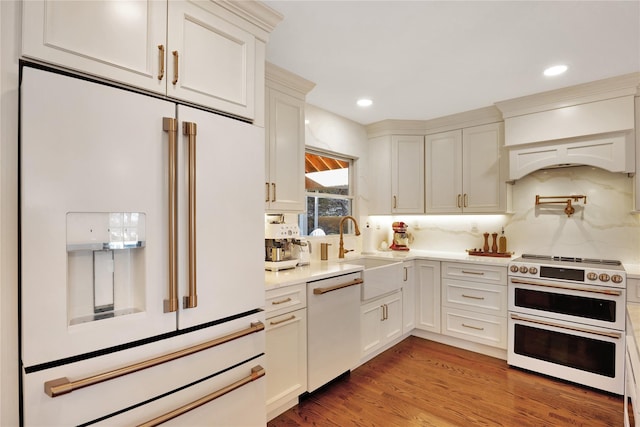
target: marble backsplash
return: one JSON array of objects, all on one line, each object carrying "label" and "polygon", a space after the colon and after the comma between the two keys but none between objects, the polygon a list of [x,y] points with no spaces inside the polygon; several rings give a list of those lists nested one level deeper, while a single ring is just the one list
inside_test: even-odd
[{"label": "marble backsplash", "polygon": [[[379,247],[381,241],[392,241],[391,224],[394,220],[408,223],[412,241],[410,247],[422,250],[436,250],[456,252],[481,247],[484,241],[483,232],[500,232],[503,227],[508,240],[508,250],[517,253],[532,253],[607,259],[617,259],[630,264],[640,264],[640,217],[633,212],[633,179],[624,174],[613,173],[588,166],[579,166],[536,171],[515,182],[512,189],[512,214],[498,215],[437,215],[378,216],[362,217],[362,221],[368,221],[373,229],[374,244]],[[580,202],[574,203],[575,213],[569,218],[564,212],[564,205],[535,205],[535,196],[563,196],[572,194],[587,195],[587,203]]]}]

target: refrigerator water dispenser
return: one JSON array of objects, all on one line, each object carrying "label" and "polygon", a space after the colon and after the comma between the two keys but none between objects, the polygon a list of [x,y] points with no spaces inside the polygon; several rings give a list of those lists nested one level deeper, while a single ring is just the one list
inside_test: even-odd
[{"label": "refrigerator water dispenser", "polygon": [[145,311],[145,280],[144,269],[145,229],[146,217],[144,213],[133,212],[87,213],[72,212],[67,214],[67,262],[68,308],[69,324],[73,325]]}]

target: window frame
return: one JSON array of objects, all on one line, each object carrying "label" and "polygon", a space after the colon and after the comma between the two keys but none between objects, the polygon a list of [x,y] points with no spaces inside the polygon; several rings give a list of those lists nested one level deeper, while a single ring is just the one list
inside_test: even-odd
[{"label": "window frame", "polygon": [[[351,207],[351,215],[357,218],[357,210],[355,181],[357,158],[348,155],[310,147],[305,147],[305,153],[326,157],[329,157],[349,163],[348,195],[341,195],[328,193],[314,192],[308,192],[305,185],[304,198],[305,211],[300,216],[299,223],[301,231],[307,233],[307,218],[308,214],[307,209],[309,197],[330,199],[343,200],[349,200]],[[348,226],[344,234],[353,234],[354,230],[351,222],[347,222]],[[339,234],[328,234],[324,236],[312,236],[308,234],[304,234],[306,238],[322,237],[329,236],[336,236]],[[303,178],[303,180],[306,176],[306,170]]]}]

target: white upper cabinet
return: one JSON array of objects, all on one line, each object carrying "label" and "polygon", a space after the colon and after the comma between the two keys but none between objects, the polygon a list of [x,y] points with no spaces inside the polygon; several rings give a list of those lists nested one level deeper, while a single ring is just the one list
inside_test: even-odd
[{"label": "white upper cabinet", "polygon": [[255,2],[246,3],[251,12],[262,14],[255,25],[249,21],[253,17],[248,13],[240,13],[243,3],[203,1],[70,1],[35,0],[23,2],[23,56],[52,64],[208,107],[244,118],[262,120],[264,76],[264,59],[265,43],[269,32],[280,19],[271,9],[253,7]]},{"label": "white upper cabinet", "polygon": [[424,137],[412,135],[408,136],[394,136],[375,137],[369,141],[369,168],[371,172],[371,186],[372,190],[370,208],[371,214],[419,214],[424,213]]},{"label": "white upper cabinet", "polygon": [[286,212],[304,212],[305,208],[305,115],[304,111],[306,94],[313,88],[315,84],[272,64],[267,63],[266,70],[266,111],[265,168],[265,211],[279,213]]},{"label": "white upper cabinet", "polygon": [[426,198],[426,213],[475,213],[504,212],[506,208],[506,185],[503,178],[504,160],[501,164],[501,153],[503,141],[503,123],[493,123],[432,135],[425,137],[425,153],[426,172],[425,176]]}]

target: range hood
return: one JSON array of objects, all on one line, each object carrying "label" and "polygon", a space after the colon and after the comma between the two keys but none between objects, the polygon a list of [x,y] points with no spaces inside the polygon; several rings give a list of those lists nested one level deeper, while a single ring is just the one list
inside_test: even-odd
[{"label": "range hood", "polygon": [[536,170],[575,165],[588,165],[619,173],[635,173],[636,168],[635,155],[635,99],[640,81],[640,72],[615,79],[611,79],[498,103],[495,105],[502,111],[505,122],[505,148],[508,152],[509,162],[509,180],[516,180]]}]

